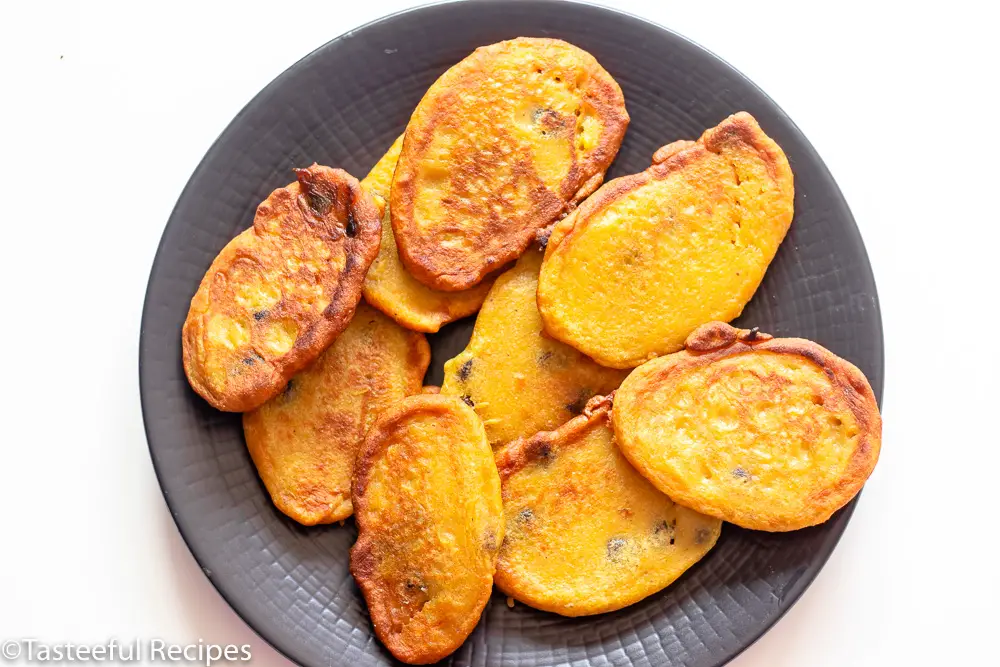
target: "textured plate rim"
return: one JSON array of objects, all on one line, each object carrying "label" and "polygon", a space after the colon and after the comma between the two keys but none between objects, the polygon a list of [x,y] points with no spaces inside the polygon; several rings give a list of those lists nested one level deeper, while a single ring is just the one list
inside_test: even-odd
[{"label": "textured plate rim", "polygon": [[[192,173],[177,199],[158,242],[143,299],[140,326],[138,371],[139,375],[140,402],[147,445],[160,491],[181,537],[202,572],[225,602],[254,634],[284,657],[297,665],[306,664],[298,656],[294,646],[285,646],[267,636],[265,632],[249,621],[242,604],[206,571],[200,550],[189,537],[185,519],[176,512],[163,484],[162,472],[154,450],[147,414],[147,393],[144,388],[148,382],[143,364],[145,327],[150,306],[149,294],[152,288],[153,278],[162,259],[161,253],[168,228],[175,223],[177,210],[219,146],[221,140],[243,116],[263,102],[269,92],[293,72],[305,66],[322,52],[339,42],[370,26],[422,11],[430,7],[463,4],[467,2],[497,2],[501,0],[441,0],[412,7],[385,15],[344,32],[312,50],[280,73],[250,99],[216,137]],[[873,287],[872,301],[878,326],[879,372],[883,380],[876,398],[881,409],[883,400],[885,379],[884,331],[876,282],[868,253],[854,216],[826,164],[798,126],[771,97],[738,69],[710,50],[678,32],[645,18],[616,8],[581,0],[534,0],[541,3],[562,5],[572,10],[578,5],[615,14],[626,19],[653,27],[688,45],[705,57],[721,63],[745,84],[758,92],[796,133],[802,136],[811,161],[827,176],[844,204],[849,229],[858,238],[867,276]],[[742,645],[725,653],[721,658],[720,667],[735,659],[775,626],[798,601],[823,569],[842,538],[860,498],[860,493],[841,511],[844,516],[842,527],[824,552],[817,554],[813,571],[798,580],[773,619],[763,625],[758,632]]]}]

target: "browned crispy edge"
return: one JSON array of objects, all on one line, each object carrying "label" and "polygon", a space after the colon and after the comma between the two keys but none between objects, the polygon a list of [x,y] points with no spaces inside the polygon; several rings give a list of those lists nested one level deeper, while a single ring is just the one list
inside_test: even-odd
[{"label": "browned crispy edge", "polygon": [[[642,172],[614,179],[603,185],[549,232],[545,244],[545,260],[558,253],[562,244],[575,235],[583,232],[593,217],[621,197],[653,181],[664,179],[719,151],[724,143],[738,143],[752,149],[761,156],[772,179],[783,189],[794,190],[793,176],[783,152],[763,131],[752,116],[745,112],[738,112],[725,119],[716,127],[706,130],[698,141],[679,140],[663,146],[654,153],[651,166]],[[572,341],[554,327],[545,326],[546,333],[561,342],[573,345]],[[546,303],[544,298],[538,298],[539,309],[545,324]],[[600,363],[616,368],[631,368],[634,363],[610,364],[606,360]]]},{"label": "browned crispy edge", "polygon": [[[661,358],[655,362],[665,364],[656,375],[661,380],[688,369],[709,365],[722,359],[743,353],[759,351],[803,357],[821,368],[833,384],[841,390],[859,426],[858,442],[845,472],[836,485],[813,494],[809,500],[812,507],[822,507],[824,511],[812,513],[817,520],[797,524],[751,518],[737,512],[725,511],[691,498],[662,490],[678,502],[704,514],[725,520],[745,528],[777,532],[794,530],[825,522],[858,493],[874,469],[880,453],[882,422],[875,396],[865,376],[857,367],[814,342],[798,338],[775,338],[756,329],[738,329],[724,322],[711,322],[698,328],[685,340],[685,350]],[[612,419],[616,434],[623,444],[626,440],[613,411]],[[642,471],[642,467],[628,455],[630,447],[620,448],[636,469]]]},{"label": "browned crispy edge", "polygon": [[[244,412],[258,407],[281,391],[291,377],[318,357],[348,325],[361,297],[363,281],[369,267],[377,255],[380,243],[381,225],[378,208],[356,179],[344,170],[325,167],[315,163],[307,169],[300,169],[295,172],[301,188],[310,196],[315,193],[331,198],[335,193],[325,193],[313,181],[314,173],[323,170],[330,171],[329,178],[336,183],[345,183],[349,192],[348,219],[353,218],[357,231],[353,237],[344,234],[344,246],[346,262],[328,306],[314,325],[297,338],[291,350],[276,364],[269,381],[257,383],[239,395],[216,395],[193,370],[194,364],[190,350],[195,344],[188,338],[193,334],[189,329],[190,312],[182,330],[182,354],[184,370],[193,389],[216,409],[232,412]],[[263,217],[258,206],[252,229],[254,234],[263,233]],[[215,276],[210,267],[196,293]],[[268,196],[291,196],[286,188],[279,188]]]},{"label": "browned crispy edge", "polygon": [[510,477],[533,463],[547,459],[552,453],[554,448],[563,446],[567,443],[579,442],[578,437],[600,420],[609,418],[614,391],[607,396],[594,396],[587,403],[583,412],[552,431],[542,431],[528,437],[524,437],[513,440],[497,453],[496,462],[502,485],[502,494],[506,500],[506,492],[503,485]]},{"label": "browned crispy edge", "polygon": [[350,553],[350,570],[365,598],[376,633],[381,641],[397,659],[410,664],[430,664],[445,658],[457,649],[478,623],[482,611],[489,599],[491,591],[487,591],[477,608],[470,614],[471,624],[462,634],[464,639],[451,648],[431,652],[424,646],[425,652],[412,651],[406,646],[394,641],[394,637],[383,632],[384,628],[391,626],[392,618],[385,613],[384,597],[375,577],[372,530],[367,524],[368,503],[365,495],[370,477],[376,461],[383,453],[388,440],[401,421],[416,413],[425,412],[435,415],[471,410],[459,398],[431,393],[421,393],[410,396],[384,411],[370,428],[356,459],[352,484],[352,500],[358,532],[358,537]]},{"label": "browned crispy edge", "polygon": [[[594,193],[603,181],[605,172],[617,154],[630,120],[620,86],[592,55],[573,45],[558,39],[518,37],[513,39],[478,48],[469,56],[448,70],[432,85],[416,108],[407,127],[390,194],[391,219],[400,259],[406,269],[420,282],[438,291],[460,291],[478,284],[487,274],[517,258],[528,246],[538,231],[574,209],[578,203]],[[447,107],[426,112],[429,117],[424,121],[425,102],[434,94],[445,94],[453,85],[453,80],[464,74],[466,69],[514,43],[523,41],[545,44],[560,44],[583,52],[590,67],[592,91],[586,98],[603,120],[601,138],[586,160],[579,164],[575,159],[559,193],[563,205],[539,210],[536,222],[512,235],[512,240],[490,265],[484,264],[478,272],[448,273],[447,267],[435,265],[433,251],[421,253],[410,242],[410,235],[415,233],[413,210],[415,205],[414,176],[410,163],[412,154],[420,155],[432,140],[437,119],[449,112]]]},{"label": "browned crispy edge", "polygon": [[[344,498],[339,506],[322,513],[308,513],[293,504],[285,503],[264,480],[260,470],[265,468],[273,472],[275,466],[269,453],[261,439],[256,423],[260,414],[255,410],[243,413],[244,437],[251,457],[265,486],[274,504],[281,512],[302,525],[309,526],[332,523],[346,519],[353,514],[353,505],[350,495]],[[404,329],[408,343],[407,366],[416,369],[406,390],[407,396],[419,393],[431,393],[427,390],[437,387],[421,387],[422,380],[430,363],[431,353],[429,344],[425,336],[421,333]]]}]

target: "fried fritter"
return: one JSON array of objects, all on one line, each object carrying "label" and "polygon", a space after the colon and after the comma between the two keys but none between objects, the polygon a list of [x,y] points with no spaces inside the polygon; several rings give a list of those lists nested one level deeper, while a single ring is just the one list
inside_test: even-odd
[{"label": "fried fritter", "polygon": [[317,358],[349,324],[359,299],[364,275],[379,249],[380,221],[377,206],[354,178],[344,171],[314,164],[310,168],[296,170],[297,182],[276,190],[257,208],[252,228],[241,233],[222,250],[210,267],[193,298],[182,332],[183,365],[191,386],[213,406],[223,411],[249,411],[281,392],[290,378]]},{"label": "fried fritter", "polygon": [[539,229],[549,225],[596,189],[617,152],[629,121],[620,87],[589,53],[557,39],[520,38],[482,47],[444,73],[422,98],[408,124],[391,191],[391,220],[402,263],[417,280],[435,289],[450,291],[467,289],[523,253]]},{"label": "fried fritter", "polygon": [[423,334],[406,330],[378,311],[361,301],[349,326],[325,352],[306,370],[293,377],[283,393],[242,417],[247,445],[260,475],[276,506],[288,516],[305,525],[329,523],[347,518],[352,512],[350,488],[356,454],[368,429],[381,411],[404,397],[421,391],[421,383],[430,361],[430,348]]},{"label": "fried fritter", "polygon": [[404,137],[400,136],[361,183],[382,209],[382,237],[379,253],[369,269],[363,288],[364,297],[371,304],[407,328],[428,333],[437,332],[442,325],[473,314],[479,310],[493,281],[489,278],[472,288],[458,292],[444,292],[431,289],[413,278],[401,264],[390,221],[388,199],[393,175]]},{"label": "fried fritter", "polygon": [[553,432],[544,432],[509,444],[497,457],[507,527],[494,582],[503,592],[530,606],[572,617],[612,611],[634,603],[666,587],[713,548],[721,530],[721,521],[677,505],[654,487],[629,464],[615,444],[609,417],[610,398],[595,397],[583,413]]},{"label": "fried fritter", "polygon": [[624,454],[655,486],[681,504],[752,530],[787,531],[822,523],[857,494],[877,463],[881,441],[881,420],[873,392],[860,370],[813,342],[796,338],[776,339],[755,330],[739,330],[718,321],[699,328],[686,340],[686,350],[650,361],[631,372],[614,397],[613,421],[617,440]]},{"label": "fried fritter", "polygon": [[351,570],[366,599],[376,634],[397,659],[413,664],[426,664],[442,659],[458,648],[473,630],[489,597],[504,528],[499,476],[480,420],[473,410],[458,399],[442,395],[418,394],[402,400],[381,414],[369,431],[356,463],[352,493],[359,536],[351,552]]},{"label": "fried fritter", "polygon": [[704,133],[698,142],[681,141],[661,148],[647,171],[608,182],[574,212],[556,224],[549,239],[538,290],[538,304],[547,332],[605,365],[618,368],[634,367],[653,357],[679,350],[688,334],[706,321],[735,319],[757,289],[793,218],[793,176],[783,151],[760,128],[751,115],[740,112]]},{"label": "fried fritter", "polygon": [[445,364],[442,392],[460,397],[475,409],[483,420],[491,445],[498,446],[519,437],[527,437],[539,431],[553,429],[579,414],[592,396],[606,393],[616,388],[625,377],[625,372],[602,367],[574,349],[545,335],[537,308],[535,294],[543,253],[532,247],[519,259],[515,267],[499,276],[476,321],[471,339],[466,349]]}]

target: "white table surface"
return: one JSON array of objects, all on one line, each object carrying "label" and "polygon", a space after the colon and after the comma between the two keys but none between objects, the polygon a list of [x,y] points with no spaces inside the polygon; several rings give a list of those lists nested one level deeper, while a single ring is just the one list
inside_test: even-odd
[{"label": "white table surface", "polygon": [[[0,165],[3,186],[0,258],[2,372],[0,381],[0,640],[29,636],[52,642],[161,637],[169,641],[250,644],[256,666],[290,664],[243,623],[209,584],[183,543],[160,494],[148,454],[139,407],[137,349],[140,314],[148,273],[165,222],[186,181],[213,140],[248,100],[294,61],[334,36],[413,3],[382,0],[266,3],[265,2],[7,3],[0,11]],[[998,16],[992,7],[954,2],[884,6],[870,1],[837,3],[621,2],[617,6],[677,30],[723,57],[768,92],[808,136],[835,175],[860,225],[877,278],[885,327],[886,373],[883,455],[841,543],[811,588],[778,625],[734,662],[738,667],[1000,664],[994,639],[1000,616],[996,516],[1000,506],[1000,367],[997,350],[1000,293],[1000,125],[997,121]]]}]

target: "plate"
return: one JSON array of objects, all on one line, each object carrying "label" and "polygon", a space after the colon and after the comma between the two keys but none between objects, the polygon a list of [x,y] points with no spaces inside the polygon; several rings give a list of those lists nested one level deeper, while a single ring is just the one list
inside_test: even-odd
[{"label": "plate", "polygon": [[[675,139],[693,139],[737,110],[748,110],[785,150],[796,176],[795,221],[758,291],[738,322],[776,335],[809,337],[861,367],[879,398],[883,383],[882,329],[876,290],[863,242],[841,193],[816,152],[789,118],[757,87],[720,59],[675,33],[626,14],[589,5],[537,0],[515,2],[489,1],[432,5],[390,16],[343,35],[310,54],[273,81],[242,110],[212,146],[186,186],[168,222],[151,271],[142,318],[139,365],[142,406],[150,452],[165,499],[184,538],[206,575],[237,613],[268,642],[295,662],[311,667],[385,665],[394,661],[374,636],[365,604],[348,570],[348,552],[357,535],[353,523],[306,529],[274,509],[245,448],[239,416],[214,411],[188,387],[181,365],[181,328],[192,295],[217,252],[236,234],[251,225],[255,208],[272,190],[293,181],[292,168],[319,162],[363,176],[403,129],[418,100],[439,75],[479,46],[518,36],[549,36],[565,39],[592,53],[621,85],[632,121],[609,178],[645,170],[655,149]],[[716,549],[669,588],[619,612],[571,620],[519,605],[509,609],[502,594],[495,593],[473,635],[446,663],[453,665],[677,665],[711,667],[724,664],[762,635],[798,598],[826,561],[848,522],[857,500],[821,526],[786,534],[757,533],[726,525]],[[464,348],[473,326],[470,318],[429,337],[434,355],[427,382],[441,383],[443,362]]]}]

